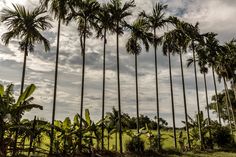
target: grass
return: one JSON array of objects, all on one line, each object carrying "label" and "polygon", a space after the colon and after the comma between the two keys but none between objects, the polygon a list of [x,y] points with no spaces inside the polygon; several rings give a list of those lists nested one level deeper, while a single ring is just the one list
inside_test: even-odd
[{"label": "grass", "polygon": [[[144,157],[159,156],[176,157],[180,156],[189,157],[230,157],[236,157],[236,151],[234,152],[226,150],[216,150],[200,152],[192,152],[180,153],[180,151],[174,149],[174,144],[173,133],[171,129],[170,131],[164,130],[161,133],[163,138],[162,143],[163,152],[159,154],[153,153],[155,152],[146,151],[142,154],[133,154],[126,152],[125,146],[127,142],[131,139],[129,136],[124,133],[123,134],[123,149],[125,153],[124,156],[127,157]],[[114,151],[115,151],[115,134],[113,134],[110,139],[110,146],[109,150]],[[149,142],[146,136],[147,135],[141,135],[141,139],[145,141],[145,149],[148,150],[149,146]],[[49,139],[46,139],[46,137],[43,141],[42,147],[47,150],[49,148],[45,145],[49,145]],[[119,151],[119,136],[117,136],[117,147],[118,147],[117,151]],[[106,150],[107,148],[107,138],[105,138],[104,142],[105,146]],[[156,135],[156,131],[152,131],[154,132],[152,133]],[[177,131],[177,138],[179,134],[179,131]],[[106,136],[106,132],[105,135]]]},{"label": "grass", "polygon": [[[174,147],[174,141],[173,137],[170,137],[174,134],[173,133],[172,131],[165,131],[167,130],[161,132],[162,139],[163,137],[162,143],[163,149],[173,149]],[[109,150],[115,150],[115,142],[116,140],[115,135],[114,133],[111,137],[110,141],[110,145]],[[122,137],[123,141],[123,148],[125,151],[125,146],[127,142],[131,139],[129,136],[124,133],[123,134],[123,139]],[[145,141],[145,149],[148,149],[149,147],[149,142],[146,136],[147,135],[141,135],[141,139]],[[105,143],[105,148],[109,147],[108,146],[107,143],[107,139],[106,137],[104,141]],[[119,146],[119,136],[117,136],[118,138],[118,150],[120,149]],[[152,131],[152,132],[155,136],[157,133],[157,131]],[[177,132],[177,137],[178,135],[178,130]],[[135,129],[134,131],[136,131]]]}]

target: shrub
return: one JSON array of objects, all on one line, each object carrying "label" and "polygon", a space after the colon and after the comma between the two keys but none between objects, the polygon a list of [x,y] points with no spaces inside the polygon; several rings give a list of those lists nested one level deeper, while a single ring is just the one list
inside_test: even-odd
[{"label": "shrub", "polygon": [[144,150],[144,143],[143,139],[142,141],[140,137],[136,136],[134,137],[129,141],[128,142],[126,145],[126,147],[127,151],[134,152],[143,152]]},{"label": "shrub", "polygon": [[222,148],[226,148],[227,146],[231,146],[233,143],[233,138],[230,132],[230,129],[226,127],[217,127],[215,131],[214,129],[213,136],[213,140],[218,146],[218,147]]}]

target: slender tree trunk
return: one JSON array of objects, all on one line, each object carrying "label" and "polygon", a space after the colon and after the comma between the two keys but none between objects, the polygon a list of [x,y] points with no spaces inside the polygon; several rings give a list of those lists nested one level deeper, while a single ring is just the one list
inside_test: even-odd
[{"label": "slender tree trunk", "polygon": [[[106,27],[104,30],[104,43],[103,58],[103,86],[102,101],[102,121],[104,121],[105,109],[105,78],[106,66],[105,68],[106,64],[105,65],[106,61],[105,58],[106,60]],[[104,150],[104,122],[101,123],[103,123],[102,126],[102,150]]]},{"label": "slender tree trunk", "polygon": [[172,111],[173,126],[174,141],[175,150],[176,148],[177,150],[177,146],[176,133],[175,118],[174,100],[173,91],[172,75],[171,62],[170,52],[168,52],[169,62],[169,72],[170,82],[171,96]]},{"label": "slender tree trunk", "polygon": [[20,94],[22,94],[24,89],[25,74],[26,69],[26,65],[28,53],[28,49],[27,51],[28,47],[28,46],[25,47],[24,58],[23,67],[22,76],[21,85],[21,89]]},{"label": "slender tree trunk", "polygon": [[135,71],[136,85],[136,105],[137,119],[137,132],[139,133],[140,126],[139,125],[139,104],[138,89],[138,76],[137,61],[137,54],[135,54]]},{"label": "slender tree trunk", "polygon": [[[23,68],[22,74],[21,87],[20,95],[22,95],[24,88],[25,73],[26,69],[26,65],[28,53],[28,40],[25,47],[24,55]],[[18,135],[19,134],[18,131],[20,130],[16,129],[16,132],[14,141],[13,152],[13,156],[15,156],[17,151],[17,147]],[[18,124],[20,120],[17,120],[17,126]]]},{"label": "slender tree trunk", "polygon": [[196,94],[197,103],[198,119],[199,134],[199,138],[201,143],[201,149],[203,149],[203,141],[202,134],[200,116],[200,109],[199,98],[198,87],[197,72],[196,66],[195,51],[194,44],[192,41],[193,55],[194,68],[195,78]]},{"label": "slender tree trunk", "polygon": [[224,80],[225,89],[227,96],[227,97],[229,104],[232,115],[234,126],[236,130],[236,125],[235,118],[233,110],[231,101],[230,96],[229,94],[227,85],[225,77],[223,78]]},{"label": "slender tree trunk", "polygon": [[214,86],[215,90],[216,102],[216,107],[218,115],[220,126],[221,124],[221,116],[219,108],[218,97],[217,89],[216,82],[215,74],[213,66],[212,67],[212,71]]},{"label": "slender tree trunk", "polygon": [[157,137],[158,142],[157,140],[158,146],[158,150],[162,149],[161,148],[160,142],[161,138],[160,129],[160,119],[159,104],[159,94],[158,87],[159,89],[158,84],[158,74],[157,59],[157,46],[155,42],[156,34],[156,29],[154,29],[154,47],[155,63],[155,73],[156,89],[156,101],[157,117],[157,135],[158,139]]},{"label": "slender tree trunk", "polygon": [[[207,112],[208,122],[208,126],[212,125],[211,124],[211,120],[210,117],[209,108],[208,95],[208,91],[206,79],[206,73],[205,72],[203,73],[204,79],[205,93],[206,98]],[[212,139],[211,128],[209,128],[209,131],[210,139]]]},{"label": "slender tree trunk", "polygon": [[110,148],[110,137],[109,132],[107,137],[108,143],[108,152]]},{"label": "slender tree trunk", "polygon": [[[34,138],[35,138],[35,133],[36,121],[36,117],[35,115],[33,123],[32,130],[33,135],[31,135],[30,140],[30,144],[28,154],[29,157],[31,152],[31,151]],[[25,143],[25,142],[24,141],[24,143]]]},{"label": "slender tree trunk", "polygon": [[53,152],[53,148],[54,132],[54,123],[55,117],[56,103],[57,89],[57,85],[58,71],[58,67],[59,53],[60,35],[61,21],[59,17],[58,24],[57,40],[56,58],[55,70],[54,91],[53,103],[52,116],[52,122],[51,129],[50,144],[50,154],[54,153]]},{"label": "slender tree trunk", "polygon": [[81,152],[82,150],[82,124],[83,110],[83,106],[84,90],[84,86],[85,70],[85,54],[86,38],[86,32],[87,26],[87,22],[85,19],[85,26],[83,34],[83,40],[82,55],[82,76],[81,91],[81,101],[80,116],[80,126],[79,131],[80,129],[79,133],[80,131],[79,148]]},{"label": "slender tree trunk", "polygon": [[122,146],[122,133],[121,118],[121,103],[120,88],[120,76],[119,61],[119,36],[118,32],[119,28],[119,23],[117,20],[117,26],[116,30],[117,32],[116,36],[117,44],[117,76],[118,92],[118,111],[119,115],[118,113],[119,125],[119,139],[120,149],[120,153],[124,152],[123,151]]},{"label": "slender tree trunk", "polygon": [[3,155],[3,157],[7,156],[6,155],[6,150],[4,141],[5,129],[5,121],[4,123],[1,119],[0,124],[0,155]]},{"label": "slender tree trunk", "polygon": [[184,106],[185,114],[185,118],[186,128],[187,136],[188,146],[190,150],[191,148],[191,146],[189,133],[188,118],[187,106],[186,99],[185,84],[184,75],[183,68],[183,64],[182,53],[181,51],[179,56],[180,56],[181,71],[182,79],[183,94]]}]

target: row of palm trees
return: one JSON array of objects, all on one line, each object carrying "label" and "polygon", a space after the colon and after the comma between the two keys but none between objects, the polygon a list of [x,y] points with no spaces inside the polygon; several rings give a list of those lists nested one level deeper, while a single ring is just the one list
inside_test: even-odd
[{"label": "row of palm trees", "polygon": [[[104,119],[105,99],[105,78],[106,74],[105,59],[106,53],[107,37],[108,33],[116,33],[117,70],[118,102],[119,136],[120,152],[122,153],[121,105],[120,88],[119,53],[119,38],[124,32],[125,27],[131,32],[126,45],[127,52],[135,56],[136,99],[137,123],[137,130],[139,133],[139,120],[138,75],[138,56],[142,51],[142,43],[147,51],[149,50],[149,44],[153,45],[155,61],[156,99],[158,143],[159,147],[161,137],[159,124],[160,114],[159,109],[158,80],[157,47],[160,46],[163,48],[163,53],[168,56],[169,62],[170,81],[173,125],[174,143],[177,149],[175,122],[175,114],[172,82],[171,59],[171,54],[177,53],[180,57],[185,119],[188,145],[191,149],[188,125],[188,117],[184,77],[183,66],[183,60],[182,55],[192,49],[193,58],[189,60],[189,64],[194,63],[194,69],[196,89],[197,107],[198,115],[200,115],[200,108],[198,91],[197,68],[197,62],[200,67],[200,70],[204,77],[206,92],[206,100],[208,97],[207,92],[206,75],[208,66],[212,68],[215,93],[217,95],[215,72],[224,79],[225,88],[227,91],[226,80],[234,80],[234,72],[235,64],[233,58],[235,58],[236,43],[233,41],[221,46],[216,38],[216,34],[212,33],[201,34],[199,30],[198,23],[195,25],[182,21],[175,17],[166,17],[165,12],[167,5],[159,3],[154,6],[152,12],[149,14],[144,11],[140,12],[137,18],[132,24],[128,24],[125,19],[132,15],[131,9],[136,6],[133,0],[124,3],[120,0],[111,0],[107,3],[100,4],[95,0],[40,0],[40,6],[29,12],[24,6],[17,5],[13,5],[13,9],[3,9],[1,13],[1,21],[7,26],[9,31],[2,35],[3,42],[7,45],[12,38],[20,38],[20,49],[24,52],[24,59],[22,76],[21,93],[24,88],[24,84],[26,64],[26,59],[29,51],[34,51],[34,43],[44,43],[45,51],[49,51],[49,42],[40,32],[48,29],[52,27],[50,23],[51,18],[46,13],[48,9],[58,22],[55,74],[54,91],[52,117],[51,137],[50,141],[51,145],[49,153],[53,152],[54,127],[57,92],[57,80],[60,45],[60,29],[62,23],[67,24],[73,21],[77,24],[79,33],[81,53],[82,57],[82,73],[80,115],[83,115],[84,82],[85,70],[86,44],[86,39],[92,36],[93,31],[97,33],[96,37],[103,39],[103,79],[102,102],[102,119]],[[173,28],[169,31],[165,32],[163,36],[157,36],[157,32],[169,25]],[[235,127],[234,114],[232,114],[232,105],[229,100],[229,105],[228,116],[232,115]],[[202,142],[201,124],[200,119],[198,116],[199,137]],[[210,123],[209,108],[207,108],[209,121]],[[102,137],[104,136],[104,127],[102,127]],[[220,115],[218,111],[219,123],[221,123]],[[80,135],[80,146],[82,139],[82,132]],[[82,131],[82,123],[80,123],[80,132]],[[104,147],[104,142],[102,138],[102,149]],[[219,108],[218,103],[216,103],[218,110]],[[82,116],[80,116],[80,121],[82,121]]]}]

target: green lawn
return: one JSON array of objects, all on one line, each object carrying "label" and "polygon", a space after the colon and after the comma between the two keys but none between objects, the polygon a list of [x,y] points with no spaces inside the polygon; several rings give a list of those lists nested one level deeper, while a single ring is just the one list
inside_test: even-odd
[{"label": "green lawn", "polygon": [[[190,157],[231,157],[236,157],[236,153],[223,151],[222,150],[218,150],[202,152],[189,152],[180,154],[179,152],[174,150],[174,143],[173,136],[172,138],[173,132],[171,131],[163,131],[161,132],[163,140],[162,142],[162,146],[165,151],[164,154],[153,155],[156,156],[162,156],[175,157],[179,156]],[[110,139],[110,148],[108,148],[112,151],[115,151],[115,135],[114,133]],[[125,147],[126,143],[130,140],[130,137],[124,133],[123,136],[123,148],[124,152],[126,151]],[[147,150],[149,147],[149,143],[147,138],[146,135],[141,135],[141,137],[145,142],[145,149]],[[44,149],[48,149],[49,148],[45,145],[49,145],[49,139],[44,139],[43,142],[42,146]],[[141,154],[134,154],[125,153],[125,157],[132,157],[141,156],[139,155]],[[107,150],[107,139],[106,137],[104,141],[105,143],[105,147]],[[150,155],[141,155],[142,157],[150,157]],[[118,141],[117,147],[118,145],[118,152],[119,150],[119,137],[117,143]],[[177,138],[179,134],[179,131],[177,131]],[[153,134],[156,134],[156,131],[153,131]],[[165,153],[166,151],[166,155]]]},{"label": "green lawn", "polygon": [[[174,148],[174,140],[171,136],[173,135],[173,132],[171,131],[163,131],[161,132],[163,140],[162,143],[163,149],[169,149]],[[115,134],[113,134],[110,140],[110,148],[108,149],[113,150],[114,150],[115,146],[115,140],[116,142]],[[125,151],[125,147],[126,143],[130,140],[130,137],[124,133],[123,134],[123,148]],[[147,135],[141,135],[141,137],[145,142],[145,148],[146,150],[149,146],[149,142],[146,136]],[[107,142],[107,138],[105,138],[105,148],[107,148],[108,147]],[[157,133],[157,131],[152,131],[155,136]],[[118,142],[118,151],[119,149],[119,141]],[[178,135],[178,130],[177,132],[177,137]],[[119,140],[119,138],[117,139]]]}]

